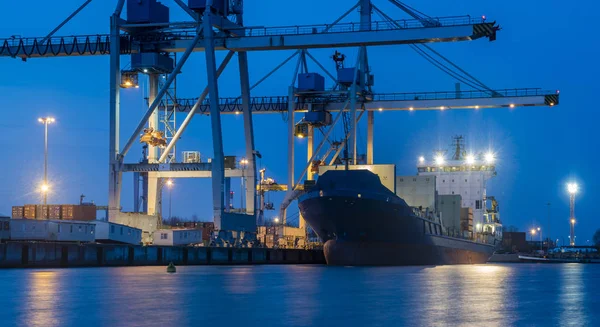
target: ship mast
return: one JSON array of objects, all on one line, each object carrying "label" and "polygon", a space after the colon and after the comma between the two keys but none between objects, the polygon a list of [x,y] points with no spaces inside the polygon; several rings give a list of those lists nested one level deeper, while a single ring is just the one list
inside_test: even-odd
[{"label": "ship mast", "polygon": [[466,155],[466,153],[464,141],[464,136],[461,135],[453,137],[453,146],[455,147],[455,151],[453,156],[453,160],[462,160]]}]

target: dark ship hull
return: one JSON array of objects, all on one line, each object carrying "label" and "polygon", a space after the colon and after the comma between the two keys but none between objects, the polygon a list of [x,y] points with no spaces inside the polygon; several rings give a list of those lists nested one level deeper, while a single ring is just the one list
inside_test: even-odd
[{"label": "dark ship hull", "polygon": [[365,170],[349,170],[347,171],[328,171],[320,177],[315,186],[300,198],[299,207],[304,219],[325,242],[324,253],[328,264],[357,266],[366,265],[433,265],[485,263],[493,253],[494,246],[443,235],[442,226],[434,221],[416,216],[406,202],[382,185],[377,175]]}]

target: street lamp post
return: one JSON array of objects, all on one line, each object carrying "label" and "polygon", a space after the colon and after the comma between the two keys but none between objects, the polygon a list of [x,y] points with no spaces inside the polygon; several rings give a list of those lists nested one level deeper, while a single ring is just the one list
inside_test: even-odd
[{"label": "street lamp post", "polygon": [[173,180],[169,179],[166,183],[169,190],[169,219],[172,219],[172,191],[174,184]]},{"label": "street lamp post", "polygon": [[578,193],[579,189],[578,184],[574,183],[568,183],[567,186],[568,193],[570,194],[570,244],[571,246],[575,246],[574,226],[576,221],[575,218],[574,212],[575,200],[575,195]]},{"label": "street lamp post", "polygon": [[240,209],[245,209],[245,204],[244,204],[246,189],[245,191],[246,184],[245,171],[247,167],[248,163],[248,161],[245,157],[240,160],[240,164],[242,171],[241,187],[240,196]]},{"label": "street lamp post", "polygon": [[543,250],[543,245],[542,232],[540,227],[538,227],[537,230],[540,234],[540,250],[544,251]]},{"label": "street lamp post", "polygon": [[43,204],[46,205],[47,203],[47,196],[49,189],[47,174],[48,158],[48,124],[55,122],[55,119],[51,117],[46,117],[44,118],[39,118],[38,121],[44,124],[45,129],[44,134],[44,180],[41,189],[43,197]]},{"label": "street lamp post", "polygon": [[549,201],[547,204],[548,211],[547,224],[547,237],[550,241],[551,234],[550,232],[551,230],[551,222],[550,224],[551,218],[551,204]]}]

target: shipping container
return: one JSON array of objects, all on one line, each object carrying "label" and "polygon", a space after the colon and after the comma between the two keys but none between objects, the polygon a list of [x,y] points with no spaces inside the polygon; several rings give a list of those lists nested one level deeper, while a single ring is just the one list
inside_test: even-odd
[{"label": "shipping container", "polygon": [[208,229],[201,229],[202,231],[202,236],[201,236],[203,241],[208,241],[212,239],[212,234],[214,230]]},{"label": "shipping container", "polygon": [[96,213],[97,215],[96,209],[97,209],[95,205],[62,205],[61,207],[62,219],[67,220],[87,221],[91,221],[96,220]]},{"label": "shipping container", "polygon": [[203,231],[195,229],[181,229],[179,230],[156,230],[153,234],[153,245],[173,246],[194,244],[198,244],[202,242],[201,236]]},{"label": "shipping container", "polygon": [[10,223],[11,221],[9,217],[0,217],[0,241],[5,241],[9,239],[10,237]]},{"label": "shipping container", "polygon": [[184,222],[183,225],[184,228],[191,229],[201,229],[203,225],[202,224],[204,223],[198,222]]},{"label": "shipping container", "polygon": [[142,230],[137,228],[132,227],[114,223],[101,221],[95,221],[96,228],[95,241],[99,243],[120,244],[140,244],[142,240]]},{"label": "shipping container", "polygon": [[12,209],[12,218],[16,218],[16,219],[20,218],[24,218],[24,206],[13,206]]},{"label": "shipping container", "polygon": [[29,219],[35,219],[36,217],[36,205],[34,204],[24,205],[24,218]]},{"label": "shipping container", "polygon": [[95,225],[90,223],[85,222],[46,220],[15,219],[11,221],[10,230],[10,239],[13,240],[63,241],[70,242],[93,242],[95,233]]},{"label": "shipping container", "polygon": [[48,208],[48,215],[49,219],[58,220],[62,219],[62,206],[60,205],[49,205]]},{"label": "shipping container", "polygon": [[37,205],[36,208],[36,219],[48,220],[48,205]]}]

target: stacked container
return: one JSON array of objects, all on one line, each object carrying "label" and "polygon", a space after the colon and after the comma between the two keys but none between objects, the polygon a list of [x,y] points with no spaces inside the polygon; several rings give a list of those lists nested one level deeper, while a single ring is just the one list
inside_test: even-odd
[{"label": "stacked container", "polygon": [[214,231],[214,223],[212,222],[204,222],[202,226],[202,240],[210,240],[211,238],[211,236]]},{"label": "stacked container", "polygon": [[62,219],[62,206],[60,205],[49,205],[48,208],[48,215],[49,219],[54,220],[58,220]]},{"label": "stacked container", "polygon": [[49,216],[48,215],[48,205],[37,205],[36,208],[36,215],[35,217],[36,219],[47,220]]},{"label": "stacked container", "polygon": [[24,218],[24,206],[13,206],[12,209],[12,218],[15,219],[20,219]]},{"label": "stacked container", "polygon": [[24,218],[29,219],[35,219],[36,217],[36,211],[37,209],[35,204],[24,205]]},{"label": "stacked container", "polygon": [[96,205],[62,205],[62,211],[61,209],[62,219],[65,220],[90,221],[96,220]]}]

